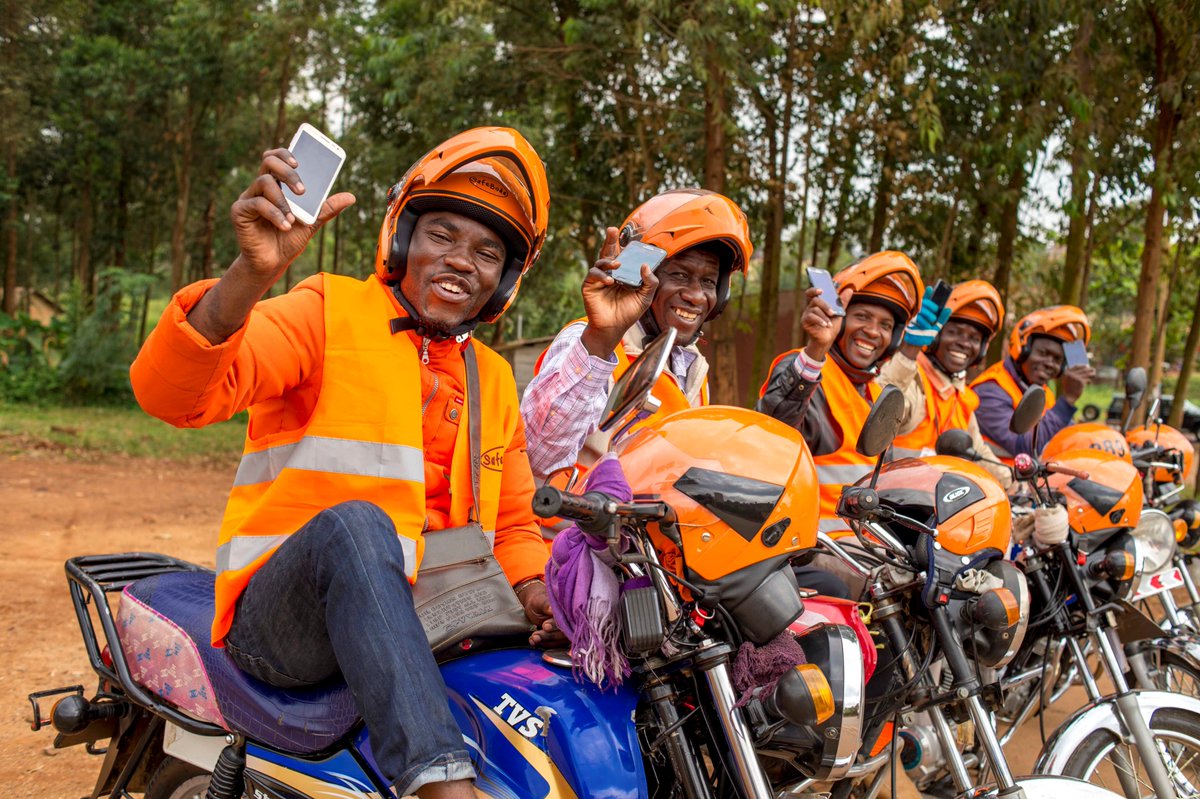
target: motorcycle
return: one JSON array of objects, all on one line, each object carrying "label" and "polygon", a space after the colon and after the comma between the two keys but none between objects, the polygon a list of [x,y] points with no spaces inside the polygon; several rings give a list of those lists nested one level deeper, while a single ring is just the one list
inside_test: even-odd
[{"label": "motorcycle", "polygon": [[[1148,786],[1156,796],[1199,796],[1195,757],[1200,754],[1200,701],[1193,697],[1159,690],[1134,690],[1130,681],[1152,688],[1158,684],[1147,668],[1147,652],[1166,651],[1190,661],[1186,646],[1167,636],[1128,600],[1137,579],[1162,565],[1154,553],[1164,545],[1162,530],[1153,520],[1143,523],[1140,475],[1123,457],[1097,448],[1060,451],[1044,462],[1023,454],[1014,460],[1014,476],[1031,488],[1037,505],[1047,507],[1064,497],[1072,530],[1062,543],[1026,548],[1023,568],[1032,588],[1034,615],[1029,642],[1007,668],[1002,683],[1007,693],[1025,698],[1019,710],[1007,714],[1015,730],[1051,690],[1060,690],[1074,678],[1081,680],[1091,701],[1051,734],[1036,765],[1040,773],[1071,776],[1103,784],[1114,778],[1125,797],[1143,797]],[[978,460],[964,433],[939,438],[939,450]],[[1092,647],[1116,691],[1104,696],[1090,670],[1084,644]],[[1017,411],[1040,420],[1045,394],[1037,387],[1029,390]]]},{"label": "motorcycle", "polygon": [[[569,654],[531,650],[522,639],[467,639],[438,661],[448,700],[478,774],[476,791],[494,797],[774,797],[784,788],[802,798],[805,785],[842,775],[859,746],[863,660],[854,631],[846,625],[820,624],[795,631],[801,655],[771,690],[759,690],[741,707],[729,670],[742,640],[763,643],[794,626],[803,609],[787,560],[812,543],[816,523],[801,512],[785,539],[787,508],[773,528],[780,533],[769,548],[760,537],[743,568],[706,584],[664,574],[645,527],[689,541],[689,530],[673,527],[674,510],[662,500],[599,503],[561,494],[559,514],[586,518],[608,537],[619,536],[618,521],[638,529],[631,549],[620,551],[622,575],[643,578],[622,595],[620,612],[627,621],[620,646],[636,665],[631,680],[603,689],[577,681]],[[209,570],[158,553],[77,556],[65,564],[71,598],[98,687],[90,692],[80,685],[31,693],[34,729],[53,725],[56,748],[82,745],[102,760],[92,797],[145,793],[146,799],[349,797],[395,797],[372,755],[371,740],[345,684],[282,690],[257,681],[236,668],[223,650],[210,647],[214,575]],[[675,332],[669,331],[651,344],[612,389],[604,429],[628,428],[639,411],[654,406],[650,391],[665,366]],[[727,423],[719,409],[707,409],[700,426]],[[796,451],[796,468],[814,469],[802,447]],[[57,699],[47,715],[42,704]]]},{"label": "motorcycle", "polygon": [[[1025,635],[1029,598],[1023,574],[1003,557],[1009,536],[1009,501],[1000,486],[981,468],[955,457],[925,456],[877,464],[872,474],[843,489],[837,512],[850,524],[854,539],[821,537],[823,547],[865,582],[872,627],[883,636],[891,669],[898,669],[900,685],[891,685],[868,706],[868,737],[890,721],[897,732],[891,738],[904,767],[920,791],[944,795],[980,797],[1114,796],[1107,791],[1064,777],[1013,777],[990,718],[997,696],[988,676],[1013,658]],[[879,459],[894,438],[904,404],[900,392],[889,386],[876,401],[859,436],[859,453]],[[840,782],[831,792],[833,797],[875,797],[894,769],[890,755],[867,769],[868,753],[860,755],[865,777]]]}]

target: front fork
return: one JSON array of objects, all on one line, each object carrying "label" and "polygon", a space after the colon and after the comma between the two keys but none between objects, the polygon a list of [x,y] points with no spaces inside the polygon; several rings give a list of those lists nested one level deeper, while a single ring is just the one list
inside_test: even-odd
[{"label": "front fork", "polygon": [[[1113,626],[1106,621],[1096,622],[1108,616],[1097,614],[1093,599],[1077,568],[1070,544],[1065,541],[1056,547],[1061,566],[1066,573],[1087,621],[1088,633],[1116,689],[1115,706],[1134,744],[1143,755],[1141,759],[1156,795],[1162,799],[1175,796],[1174,786],[1163,758],[1150,755],[1159,751],[1149,726],[1125,677],[1122,662],[1109,637],[1108,630]],[[1091,675],[1078,642],[1074,637],[1068,635],[1068,644],[1092,702],[1100,699],[1099,689]],[[1141,795],[1132,779],[1132,763],[1119,763],[1130,770],[1126,775],[1118,774],[1127,796],[1133,797]],[[1045,590],[1044,574],[1039,584]]]},{"label": "front fork", "polygon": [[[988,712],[978,695],[979,685],[955,635],[945,607],[934,607],[930,612],[941,647],[954,680],[954,689],[974,723],[977,739],[982,744],[997,782],[999,797],[1024,799],[1025,793],[1012,777]],[[978,786],[971,778],[954,735],[939,704],[931,704],[924,708],[931,718],[935,733],[942,747],[952,778],[959,793],[964,795]],[[874,617],[883,627],[894,650],[902,653],[899,659],[905,678],[911,682],[918,680],[918,666],[909,647],[903,625],[898,617],[899,607],[893,601],[876,605]],[[922,676],[926,688],[930,688],[927,677]]]}]

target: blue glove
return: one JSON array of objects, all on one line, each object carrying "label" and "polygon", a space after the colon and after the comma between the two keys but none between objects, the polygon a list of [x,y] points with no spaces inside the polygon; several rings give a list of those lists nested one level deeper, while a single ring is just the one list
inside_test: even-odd
[{"label": "blue glove", "polygon": [[903,342],[922,348],[931,345],[950,315],[950,308],[936,305],[932,298],[934,290],[933,286],[929,286],[925,290],[920,308],[916,316],[905,329]]}]

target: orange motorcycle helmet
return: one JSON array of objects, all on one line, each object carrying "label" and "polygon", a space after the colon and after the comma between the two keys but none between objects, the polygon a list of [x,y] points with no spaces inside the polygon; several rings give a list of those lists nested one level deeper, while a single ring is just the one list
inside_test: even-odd
[{"label": "orange motorcycle helmet", "polygon": [[638,206],[626,219],[620,228],[619,243],[623,247],[636,240],[661,248],[671,258],[687,249],[702,245],[716,245],[720,260],[716,302],[707,319],[715,319],[724,310],[730,295],[730,277],[733,272],[745,273],[753,251],[747,218],[740,208],[730,199],[718,193],[698,188],[685,188],[662,192]]},{"label": "orange motorcycle helmet", "polygon": [[1010,335],[1009,346],[1009,354],[1016,363],[1021,363],[1028,355],[1032,340],[1036,336],[1047,336],[1063,342],[1082,341],[1085,345],[1090,342],[1091,329],[1089,319],[1079,307],[1068,305],[1059,305],[1040,309],[1032,312],[1018,320]]},{"label": "orange motorcycle helmet", "polygon": [[1102,423],[1093,422],[1070,425],[1058,431],[1043,447],[1040,457],[1042,461],[1049,461],[1071,450],[1092,449],[1101,451],[1114,455],[1132,465],[1132,458],[1129,445],[1124,437],[1117,431]]},{"label": "orange motorcycle helmet", "polygon": [[892,334],[892,340],[883,357],[889,357],[900,347],[905,327],[918,312],[924,291],[924,286],[917,267],[906,254],[896,251],[883,251],[869,256],[837,273],[834,278],[839,289],[851,288],[854,292],[849,304],[859,301],[870,302],[884,306],[896,315],[897,321]]},{"label": "orange motorcycle helmet", "polygon": [[1043,463],[1050,467],[1058,465],[1082,474],[1086,477],[1051,472],[1048,481],[1051,488],[1063,495],[1066,500],[1069,521],[1072,531],[1080,535],[1111,532],[1116,529],[1134,530],[1140,519],[1143,502],[1143,490],[1140,475],[1132,464],[1119,456],[1097,449],[1084,449],[1067,450],[1052,457],[1043,457]]},{"label": "orange motorcycle helmet", "polygon": [[682,410],[651,422],[619,442],[614,449],[636,499],[654,499],[666,502],[676,511],[676,525],[657,524],[649,527],[652,540],[665,568],[703,590],[706,605],[720,604],[730,610],[744,633],[758,642],[770,640],[799,615],[803,607],[790,599],[798,596],[788,559],[815,546],[819,511],[817,473],[809,450],[796,428],[754,411],[726,406],[705,406]]},{"label": "orange motorcycle helmet", "polygon": [[1195,456],[1195,447],[1183,433],[1173,427],[1163,424],[1157,424],[1149,427],[1140,426],[1130,429],[1125,436],[1131,448],[1138,449],[1145,447],[1163,447],[1168,453],[1177,452],[1181,455],[1182,472],[1157,466],[1152,479],[1158,484],[1173,484],[1182,482],[1192,472]]},{"label": "orange motorcycle helmet", "polygon": [[388,209],[380,229],[376,254],[376,274],[385,284],[399,285],[406,271],[409,244],[419,215],[434,210],[454,212],[483,223],[503,239],[507,253],[498,287],[470,326],[479,321],[491,323],[500,317],[516,297],[522,277],[538,258],[548,230],[549,192],[544,165],[528,141],[512,128],[488,127],[468,130],[451,137],[418,160],[388,193]]},{"label": "orange motorcycle helmet", "polygon": [[[891,462],[882,467],[876,487],[881,504],[938,530],[938,542],[947,552],[967,557],[990,547],[1006,553],[1011,535],[1011,511],[1008,497],[997,481],[985,470],[976,464],[952,456],[929,456],[920,458],[906,458]],[[868,475],[857,484],[867,485],[870,479]]]},{"label": "orange motorcycle helmet", "polygon": [[[991,340],[1002,327],[1005,312],[1002,298],[994,286],[983,280],[969,280],[955,285],[945,305],[951,311],[948,320],[965,322],[975,326],[984,334],[979,354],[970,366],[975,366],[985,359],[987,349]],[[936,353],[938,345],[936,340],[926,351]]]}]

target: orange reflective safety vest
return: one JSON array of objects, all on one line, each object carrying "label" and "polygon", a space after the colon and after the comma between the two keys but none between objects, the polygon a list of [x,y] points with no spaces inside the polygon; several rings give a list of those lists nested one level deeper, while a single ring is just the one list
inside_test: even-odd
[{"label": "orange reflective safety vest", "polygon": [[[849,526],[836,513],[836,506],[844,486],[853,483],[871,472],[876,460],[856,452],[857,439],[873,402],[883,389],[873,382],[866,384],[867,397],[863,396],[834,360],[828,357],[821,371],[820,389],[824,392],[827,405],[841,433],[841,445],[833,452],[812,457],[818,473],[820,514],[818,530],[829,533],[849,530]],[[789,351],[778,356],[771,365],[767,375],[773,374],[781,360],[796,351]]]},{"label": "orange reflective safety vest", "polygon": [[[363,500],[376,504],[392,518],[403,545],[410,582],[415,580],[425,544],[421,535],[426,524],[420,364],[417,348],[408,334],[389,335],[389,323],[397,314],[390,298],[379,282],[325,274],[324,320],[326,332],[322,384],[312,415],[304,428],[247,439],[222,523],[217,554],[216,609],[212,632],[214,644],[220,644],[231,626],[235,604],[250,579],[283,541],[320,511],[344,501]],[[494,534],[499,505],[502,469],[488,464],[500,461],[520,421],[513,373],[501,356],[475,343],[479,368],[481,404],[487,411],[486,423],[481,425],[480,522],[490,538]],[[451,526],[466,525],[472,500],[468,423],[459,424],[451,469]],[[251,406],[251,431],[256,408]]]},{"label": "orange reflective safety vest", "polygon": [[[1009,372],[1005,367],[1005,358],[986,369],[970,384],[972,389],[989,382],[993,382],[1002,388],[1011,399],[1014,412],[1023,395],[1023,391]],[[992,447],[1000,461],[1009,466],[1013,465],[1013,456],[983,433],[984,440]],[[1045,386],[1046,397],[1045,410],[1047,411],[1055,404],[1055,394],[1049,386]]]},{"label": "orange reflective safety vest", "polygon": [[[979,397],[968,386],[960,391],[952,386],[948,377],[939,371],[923,352],[917,358],[917,375],[921,383],[925,399],[925,416],[919,425],[913,430],[895,439],[893,457],[915,457],[925,454],[932,454],[938,435],[950,429],[967,430],[971,418],[979,404]],[[943,398],[941,390],[947,387],[951,389]]]},{"label": "orange reflective safety vest", "polygon": [[[701,376],[695,406],[687,395],[687,387],[680,385],[677,378],[668,368],[661,374],[651,393],[661,403],[660,410],[632,426],[635,430],[644,425],[678,411],[709,404],[709,398],[706,372]],[[612,376],[613,381],[618,380],[642,352],[634,343],[641,328],[635,325],[614,350],[617,363]],[[610,438],[608,434],[597,431],[587,437],[577,458],[577,466],[583,473],[607,451]],[[535,364],[534,374],[539,374],[549,347],[541,353]],[[572,325],[587,322],[586,317],[569,323],[564,329]]]}]

